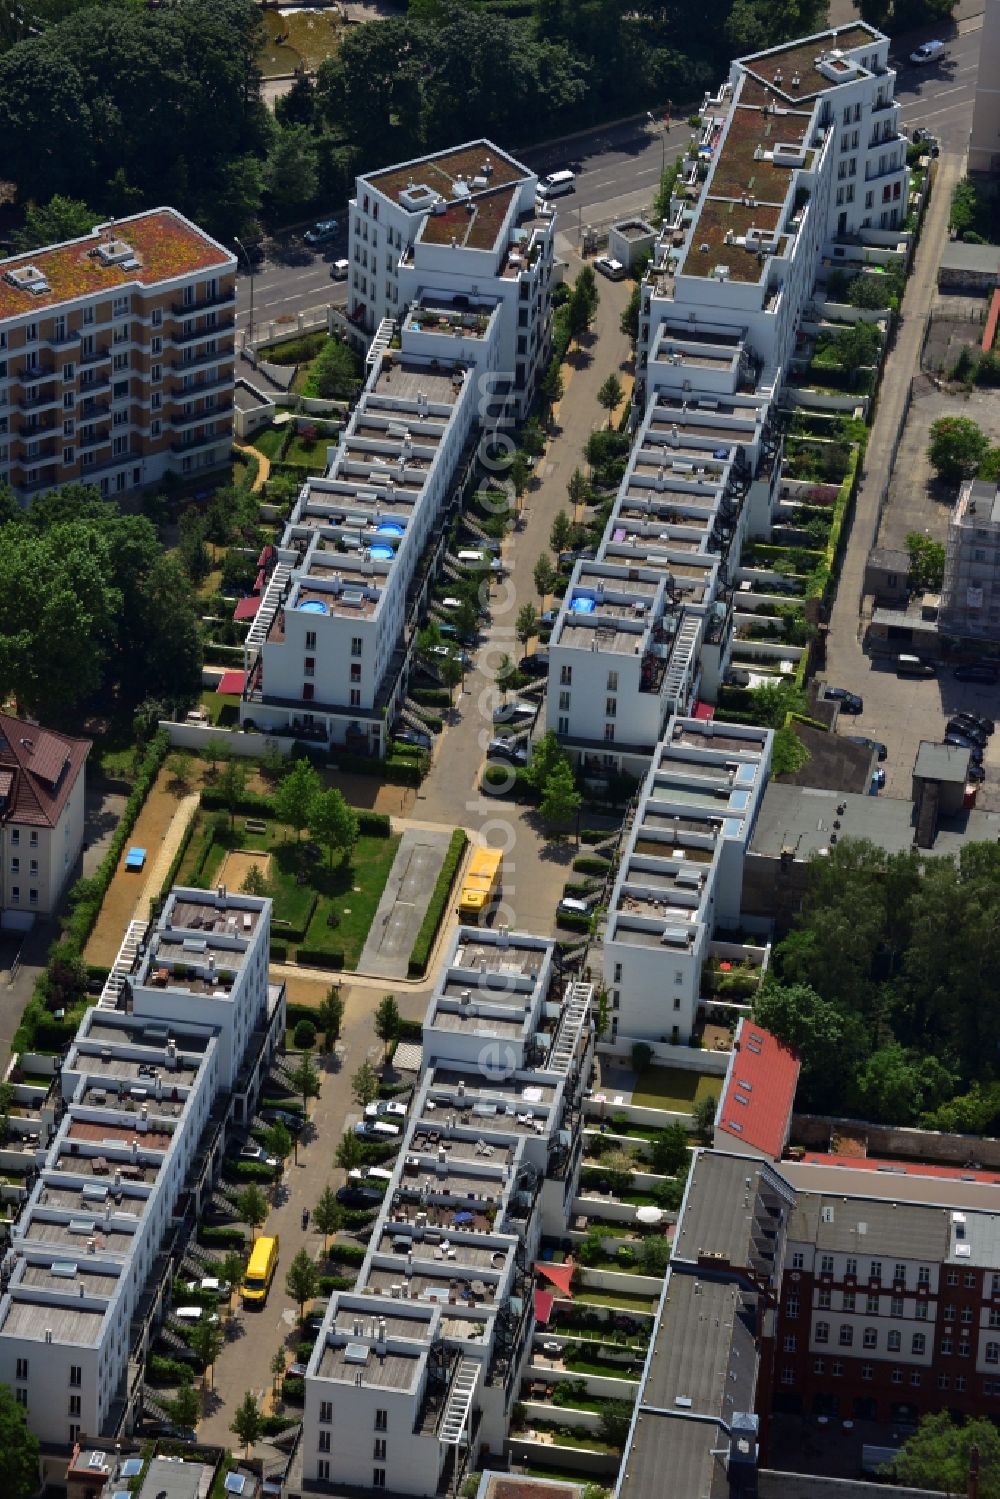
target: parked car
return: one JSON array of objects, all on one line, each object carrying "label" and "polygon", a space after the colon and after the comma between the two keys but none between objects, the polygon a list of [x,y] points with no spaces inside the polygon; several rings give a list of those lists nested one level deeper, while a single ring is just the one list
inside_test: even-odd
[{"label": "parked car", "polygon": [[883,743],[862,735],[847,735],[847,739],[851,742],[867,748],[875,753],[879,762],[884,762],[887,757],[887,746]]},{"label": "parked car", "polygon": [[470,656],[464,651],[454,646],[439,645],[429,647],[427,654],[440,658],[446,658],[451,657],[461,662],[463,666],[468,667],[472,664]]},{"label": "parked car", "polygon": [[995,664],[988,662],[961,664],[954,668],[953,675],[957,680],[994,685],[1000,677],[1000,669]]},{"label": "parked car", "polygon": [[278,1109],[263,1109],[260,1116],[269,1124],[281,1124],[294,1135],[300,1134],[305,1125],[306,1121],[304,1114]]},{"label": "parked car", "polygon": [[355,1133],[360,1139],[372,1142],[387,1143],[394,1141],[399,1137],[401,1132],[399,1126],[379,1119],[364,1119],[355,1125]]},{"label": "parked car", "polygon": [[869,790],[869,794],[876,795],[883,789],[886,783],[886,773],[883,768],[877,767],[872,775]]},{"label": "parked car", "polygon": [[360,1184],[349,1184],[338,1189],[336,1193],[337,1202],[346,1207],[358,1209],[380,1205],[383,1200],[383,1193],[377,1189]]},{"label": "parked car", "polygon": [[945,44],[939,40],[932,40],[919,45],[909,56],[910,62],[919,65],[924,65],[938,60],[943,54],[945,50]]},{"label": "parked car", "polygon": [[494,710],[492,720],[494,724],[503,724],[532,718],[536,715],[539,705],[527,702],[517,701],[506,703]]},{"label": "parked car", "polygon": [[588,916],[589,908],[586,902],[576,897],[562,897],[558,903],[557,908],[557,914],[564,914],[578,916]]},{"label": "parked car", "polygon": [[731,667],[726,671],[724,680],[726,684],[745,688],[750,686],[750,671],[741,667]]},{"label": "parked car", "polygon": [[937,668],[934,663],[924,660],[916,655],[903,653],[897,656],[894,662],[898,676],[928,678],[936,676]]},{"label": "parked car", "polygon": [[205,1309],[198,1305],[175,1307],[169,1315],[178,1321],[194,1323],[206,1319],[214,1323],[219,1321],[217,1313],[206,1313]]},{"label": "parked car", "polygon": [[279,1163],[276,1157],[268,1155],[261,1144],[254,1141],[249,1141],[241,1148],[238,1159],[263,1164],[273,1169],[277,1167]]},{"label": "parked car", "polygon": [[393,738],[400,743],[409,744],[422,749],[430,750],[432,746],[432,740],[430,735],[410,728],[395,731]]},{"label": "parked car", "polygon": [[214,1277],[204,1277],[197,1281],[189,1281],[185,1283],[186,1290],[191,1293],[197,1292],[207,1294],[212,1294],[224,1299],[230,1297],[231,1289],[229,1283]]},{"label": "parked car", "polygon": [[823,699],[840,702],[842,711],[854,715],[862,714],[864,708],[863,699],[858,695],[843,688],[825,685],[822,692]]},{"label": "parked car", "polygon": [[320,220],[310,228],[304,235],[305,241],[310,244],[322,244],[336,238],[339,228],[337,219]]},{"label": "parked car", "polygon": [[543,626],[551,626],[555,623],[558,613],[558,609],[549,609],[542,612],[539,616],[539,624]]},{"label": "parked car", "polygon": [[969,750],[972,759],[975,763],[982,764],[982,747],[968,736],[956,731],[947,731],[944,737],[944,743]]},{"label": "parked car", "polygon": [[518,663],[518,669],[522,674],[535,677],[547,677],[549,665],[549,654],[545,651],[539,651],[532,654],[523,656]]},{"label": "parked car", "polygon": [[952,718],[946,722],[946,733],[954,733],[966,737],[981,748],[985,746],[988,736],[982,729],[964,719]]},{"label": "parked car", "polygon": [[527,766],[528,758],[526,749],[515,741],[496,736],[490,740],[487,750],[487,758],[504,760],[517,767]]},{"label": "parked car", "polygon": [[307,1371],[307,1364],[295,1360],[285,1371],[285,1377],[304,1378]]},{"label": "parked car", "polygon": [[965,710],[961,710],[951,715],[953,720],[966,722],[975,727],[987,736],[991,736],[995,730],[995,724],[993,720],[985,716]]},{"label": "parked car", "polygon": [[336,280],[346,280],[348,276],[350,267],[349,261],[344,258],[338,258],[331,263],[329,273],[331,279]]},{"label": "parked car", "polygon": [[624,279],[626,272],[625,266],[619,261],[609,256],[602,256],[595,259],[593,269],[611,280],[616,281]]},{"label": "parked car", "polygon": [[408,1110],[406,1105],[394,1100],[376,1100],[365,1107],[365,1117],[370,1118],[385,1118],[391,1123],[398,1120],[404,1120],[407,1116]]}]

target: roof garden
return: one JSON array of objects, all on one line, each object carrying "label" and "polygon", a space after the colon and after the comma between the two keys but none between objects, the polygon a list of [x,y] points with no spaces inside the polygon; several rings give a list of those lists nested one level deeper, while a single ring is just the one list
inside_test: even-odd
[{"label": "roof garden", "polygon": [[[749,247],[733,242],[744,238],[749,230],[755,229],[770,237],[778,224],[783,209],[775,204],[756,202],[753,207],[744,201],[712,198],[704,202],[694,228],[691,243],[682,268],[683,275],[712,277],[720,264],[728,268],[727,279],[743,282],[758,282],[764,269],[758,257],[760,246]],[[698,364],[698,357],[685,355],[686,362]]]},{"label": "roof garden", "polygon": [[811,121],[811,114],[798,112],[781,115],[741,104],[733,109],[723,145],[710,180],[709,192],[712,197],[752,197],[779,204],[784,201],[792,163],[777,163],[767,155],[777,144],[800,145],[804,140]]},{"label": "roof garden", "polygon": [[878,43],[880,35],[865,25],[853,24],[846,27],[835,29],[762,53],[740,59],[741,65],[763,82],[775,86],[787,99],[808,98],[831,87],[833,82],[816,68],[816,62],[823,55],[834,51],[847,52]]},{"label": "roof garden", "polygon": [[484,250],[495,249],[517,189],[509,185],[459,199],[450,203],[440,212],[431,211],[420,230],[419,241],[424,244],[447,245],[454,243],[457,248]]},{"label": "roof garden", "polygon": [[361,179],[388,196],[396,197],[410,186],[423,184],[449,198],[458,179],[469,181],[478,176],[487,175],[492,189],[522,181],[532,174],[527,169],[484,138],[463,146],[370,174]]}]

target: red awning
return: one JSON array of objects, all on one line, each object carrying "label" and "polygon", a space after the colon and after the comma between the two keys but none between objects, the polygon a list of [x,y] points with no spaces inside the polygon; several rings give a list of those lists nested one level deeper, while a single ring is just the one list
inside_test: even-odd
[{"label": "red awning", "polygon": [[551,1283],[566,1297],[572,1298],[571,1281],[574,1269],[574,1263],[571,1259],[562,1263],[536,1262],[535,1268],[537,1273],[545,1278]]},{"label": "red awning", "polygon": [[250,596],[240,599],[237,603],[233,618],[237,621],[251,620],[257,615],[262,599],[258,596]]},{"label": "red awning", "polygon": [[257,573],[254,585],[254,592],[261,593],[264,587],[266,580],[266,572],[262,567]]},{"label": "red awning", "polygon": [[535,1289],[534,1294],[534,1310],[536,1323],[544,1328],[548,1325],[555,1299],[551,1293]]},{"label": "red awning", "polygon": [[692,715],[696,720],[705,721],[711,721],[714,717],[714,706],[710,704],[697,700]]},{"label": "red awning", "polygon": [[242,671],[231,671],[224,672],[218,684],[216,691],[220,694],[240,695],[243,691],[247,674]]},{"label": "red awning", "polygon": [[258,559],[257,565],[262,568],[266,566],[274,553],[274,548],[272,544],[268,543],[263,548]]}]

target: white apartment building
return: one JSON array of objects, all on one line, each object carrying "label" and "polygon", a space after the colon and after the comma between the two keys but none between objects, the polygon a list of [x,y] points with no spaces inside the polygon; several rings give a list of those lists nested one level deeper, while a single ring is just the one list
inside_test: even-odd
[{"label": "white apartment building", "polygon": [[401,325],[412,337],[405,346],[420,354],[427,333],[433,335],[437,323],[430,314],[441,299],[463,310],[484,302],[497,306],[499,327],[498,355],[502,381],[497,393],[510,391],[518,415],[528,410],[538,368],[548,358],[555,215],[536,211],[537,175],[484,138],[359,177],[349,211],[350,317],[372,334],[386,318]]},{"label": "white apartment building", "polygon": [[978,70],[969,147],[968,166],[971,172],[996,172],[1000,166],[1000,0],[986,0],[982,30],[979,41]]},{"label": "white apartment building", "polygon": [[244,725],[268,731],[280,727],[363,753],[382,754],[386,721],[392,722],[405,685],[404,668],[417,610],[408,593],[420,560],[439,532],[456,473],[477,421],[477,394],[471,369],[466,364],[438,365],[402,351],[378,358],[326,475],[306,482],[273,560],[271,575],[245,644],[246,677],[240,714]]},{"label": "white apartment building", "polygon": [[302,1449],[305,1483],[319,1487],[352,1486],[431,1496],[459,1483],[483,1449],[501,1450],[534,1330],[532,1266],[541,1235],[565,1229],[579,1174],[581,1138],[571,1127],[589,1071],[593,1045],[590,985],[572,985],[561,1003],[549,991],[553,943],[517,933],[459,929],[431,1001],[425,1026],[429,1064],[411,1108],[404,1140],[356,1288],[333,1296],[307,1369]]},{"label": "white apartment building", "polygon": [[94,227],[89,235],[0,261],[0,482],[7,481],[20,499],[71,482],[92,483],[108,496],[157,482],[168,474],[186,475],[225,463],[231,446],[234,395],[235,255],[174,209],[162,207]]},{"label": "white apartment building", "polygon": [[73,874],[83,843],[85,783],[85,763],[91,747],[89,740],[72,738],[0,712],[0,926],[21,931],[31,925],[36,915],[49,915],[55,910],[63,891]]},{"label": "white apartment building", "polygon": [[768,535],[780,475],[780,438],[771,426],[768,403],[754,393],[687,402],[661,393],[650,399],[595,561],[577,563],[550,637],[547,725],[584,769],[597,776],[616,770],[643,776],[671,714],[688,712],[696,698],[714,702],[731,653],[733,635],[732,578],[738,565],[744,537]]},{"label": "white apartment building", "polygon": [[938,623],[942,634],[968,640],[995,641],[1000,637],[1000,585],[998,581],[997,562],[1000,555],[1000,488],[995,481],[967,480],[962,484],[949,521]]},{"label": "white apartment building", "polygon": [[271,902],[256,897],[178,888],[171,892],[157,927],[148,938],[141,923],[132,925],[98,1006],[87,1011],[59,1075],[63,1111],[56,1133],[40,1158],[38,1177],[15,1224],[0,1274],[0,1377],[25,1408],[30,1427],[44,1443],[65,1448],[85,1435],[112,1436],[128,1422],[142,1391],[141,1363],[183,1248],[180,1214],[188,1227],[218,1175],[226,1121],[253,1106],[262,1073],[284,1032],[284,990],[268,985],[267,966]]},{"label": "white apartment building", "polygon": [[717,927],[739,927],[743,863],[769,773],[773,734],[765,729],[674,716],[643,785],[610,900],[604,949],[604,980],[611,997],[612,1040],[619,1034],[635,1039],[685,1045],[689,1040],[697,1018],[702,968]]},{"label": "white apartment building", "polygon": [[[722,392],[743,372],[757,368],[760,390],[777,391],[822,256],[842,260],[861,237],[891,245],[906,216],[909,181],[905,137],[899,130],[899,107],[894,100],[895,73],[888,65],[889,38],[858,22],[734,61],[727,84],[703,102],[698,160],[673,203],[644,286],[637,363],[637,401],[669,383],[676,391]],[[666,339],[676,339],[663,325],[678,325],[692,343],[677,346],[674,362],[655,357]]]}]

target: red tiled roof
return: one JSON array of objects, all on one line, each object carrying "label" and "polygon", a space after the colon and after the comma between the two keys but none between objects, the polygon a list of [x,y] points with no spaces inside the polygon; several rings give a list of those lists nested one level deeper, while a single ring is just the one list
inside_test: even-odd
[{"label": "red tiled roof", "polygon": [[836,1166],[895,1174],[961,1181],[973,1181],[986,1184],[1000,1185],[1000,1172],[954,1165],[931,1164],[923,1162],[906,1162],[876,1158],[814,1152],[805,1152],[801,1158],[805,1163],[827,1166]]},{"label": "red tiled roof", "polygon": [[91,748],[90,740],[70,738],[0,712],[0,797],[6,789],[6,804],[0,810],[0,822],[55,827]]},{"label": "red tiled roof", "polygon": [[780,1157],[786,1143],[800,1067],[799,1056],[766,1031],[746,1019],[740,1023],[718,1115],[718,1128],[742,1143],[775,1159]]}]

